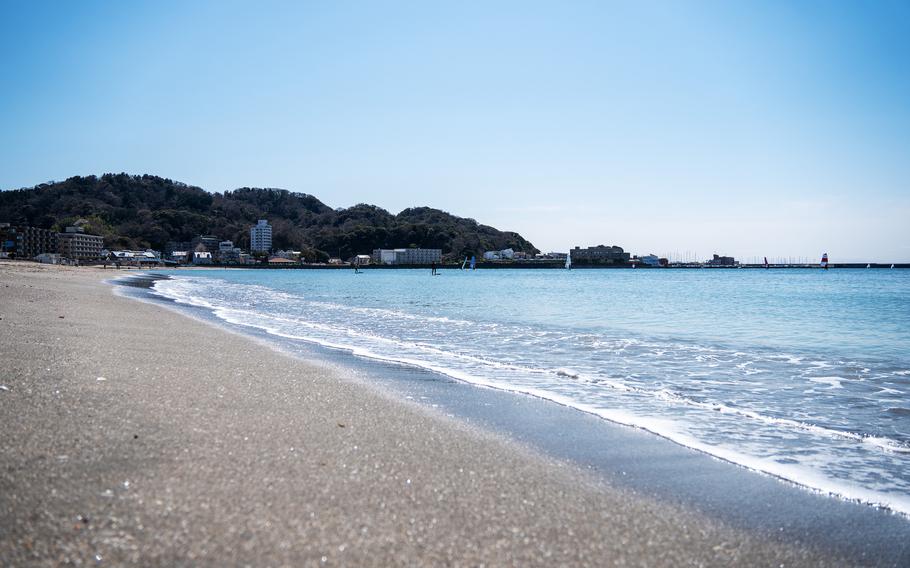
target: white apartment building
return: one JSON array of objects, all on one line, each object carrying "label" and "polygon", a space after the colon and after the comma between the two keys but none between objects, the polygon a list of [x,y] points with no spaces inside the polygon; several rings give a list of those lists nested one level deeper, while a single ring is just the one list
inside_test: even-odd
[{"label": "white apartment building", "polygon": [[251,243],[250,248],[251,252],[270,252],[272,247],[272,226],[265,220],[258,220],[258,224],[251,228]]},{"label": "white apartment building", "polygon": [[409,248],[405,249],[375,249],[372,256],[374,263],[388,264],[409,265],[438,263],[441,259],[441,249],[430,249]]}]

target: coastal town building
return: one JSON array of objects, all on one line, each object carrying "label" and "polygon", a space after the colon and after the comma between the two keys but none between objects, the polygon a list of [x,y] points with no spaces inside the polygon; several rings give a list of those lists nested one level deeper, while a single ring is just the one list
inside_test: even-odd
[{"label": "coastal town building", "polygon": [[251,252],[258,252],[267,253],[271,251],[272,247],[272,226],[265,220],[258,220],[257,225],[252,227],[250,232],[251,240],[250,248]]},{"label": "coastal town building", "polygon": [[42,253],[35,256],[34,259],[38,262],[44,264],[64,264],[65,260],[60,254],[56,253]]},{"label": "coastal town building", "polygon": [[624,263],[630,261],[630,253],[625,252],[620,246],[613,246],[597,245],[599,246],[588,247],[583,249],[577,246],[570,251],[573,263],[602,263],[606,264],[613,263]]},{"label": "coastal town building", "polygon": [[38,255],[44,253],[57,253],[59,250],[59,241],[58,234],[53,231],[32,227],[22,227],[17,230],[17,241],[16,245],[17,255],[21,258],[33,258]]},{"label": "coastal town building", "polygon": [[164,253],[166,258],[172,258],[173,253],[176,251],[182,251],[184,252],[193,250],[194,247],[190,241],[168,241],[165,246]]},{"label": "coastal town building", "polygon": [[495,251],[486,251],[483,256],[484,260],[510,260],[514,259],[515,254],[514,249],[508,248],[503,250]]},{"label": "coastal town building", "polygon": [[167,257],[171,260],[178,263],[183,264],[188,263],[192,259],[192,255],[189,254],[188,251],[172,251]]},{"label": "coastal town building", "polygon": [[115,251],[110,251],[108,255],[109,260],[117,264],[128,266],[147,266],[161,264],[161,258],[159,252],[149,249],[142,251],[123,250]]},{"label": "coastal town building", "polygon": [[243,253],[239,247],[235,247],[231,240],[224,240],[219,243],[217,257],[217,261],[222,264],[241,264]]},{"label": "coastal town building", "polygon": [[10,223],[0,223],[0,258],[9,258],[10,254],[15,254],[16,238],[16,232]]},{"label": "coastal town building", "polygon": [[660,260],[658,256],[653,254],[647,254],[649,255],[644,255],[638,258],[641,263],[648,266],[656,267],[660,267]]},{"label": "coastal town building", "polygon": [[301,257],[301,251],[285,250],[280,250],[274,254],[274,257],[290,260],[294,262],[298,262]]},{"label": "coastal town building", "polygon": [[56,232],[29,226],[13,226],[9,223],[1,223],[0,228],[0,252],[5,253],[5,256],[24,259],[32,259],[41,254],[48,253],[55,254],[59,251],[58,236]]},{"label": "coastal town building", "polygon": [[441,262],[441,249],[401,248],[399,249],[374,249],[372,256],[373,262],[378,264],[395,265],[423,265]]},{"label": "coastal town building", "polygon": [[213,253],[213,256],[219,252],[220,246],[220,241],[219,237],[212,235],[199,235],[190,241],[190,246],[187,250],[202,251]]},{"label": "coastal town building", "polygon": [[734,257],[724,256],[720,256],[716,254],[713,254],[713,258],[705,262],[705,266],[735,266],[739,264]]},{"label": "coastal town building", "polygon": [[64,257],[70,259],[79,261],[86,260],[97,260],[102,257],[103,243],[103,237],[95,235],[86,234],[83,228],[79,226],[66,227],[65,233],[58,233],[59,253]]},{"label": "coastal town building", "polygon": [[203,251],[193,251],[193,258],[192,263],[198,265],[209,265],[213,263],[213,256],[211,252]]}]

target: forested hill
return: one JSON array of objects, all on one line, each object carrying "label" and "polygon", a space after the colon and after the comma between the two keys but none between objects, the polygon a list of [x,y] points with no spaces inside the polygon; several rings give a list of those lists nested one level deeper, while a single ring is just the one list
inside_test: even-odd
[{"label": "forested hill", "polygon": [[356,254],[369,253],[375,248],[400,248],[405,247],[440,248],[447,257],[454,258],[507,248],[530,253],[539,251],[518,233],[503,231],[429,207],[409,208],[396,215],[373,205],[362,204],[342,209],[332,209],[313,196],[279,189],[242,188],[222,193],[209,193],[198,187],[151,175],[136,176],[122,173],[70,178],[65,181],[43,184],[27,189],[0,191],[0,221],[59,230],[79,219],[87,220],[86,231],[104,236],[106,246],[116,248],[151,248],[162,251],[168,241],[188,241],[201,234],[217,236],[245,249],[249,247],[249,227],[259,219],[268,219],[273,227],[273,248],[302,250],[309,260],[338,256],[346,258]]}]

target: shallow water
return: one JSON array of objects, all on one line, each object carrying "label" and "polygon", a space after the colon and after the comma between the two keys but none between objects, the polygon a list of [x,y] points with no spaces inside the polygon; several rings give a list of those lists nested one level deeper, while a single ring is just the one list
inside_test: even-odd
[{"label": "shallow water", "polygon": [[910,270],[517,270],[445,271],[433,278],[428,270],[371,270],[359,275],[337,270],[175,272],[174,279],[155,282],[154,292],[178,302],[208,308],[225,323],[258,328],[276,336],[348,349],[362,356],[417,365],[472,383],[539,396],[622,423],[644,428],[687,446],[821,490],[910,513]]}]

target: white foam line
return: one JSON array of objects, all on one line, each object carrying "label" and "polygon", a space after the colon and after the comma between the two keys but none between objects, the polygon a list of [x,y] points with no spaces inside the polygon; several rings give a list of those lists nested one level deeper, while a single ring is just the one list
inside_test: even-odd
[{"label": "white foam line", "polygon": [[[472,385],[532,396],[597,416],[612,422],[644,430],[683,446],[751,470],[771,475],[809,489],[850,500],[885,508],[910,517],[910,496],[885,494],[830,478],[810,470],[748,455],[730,449],[708,444],[676,430],[673,421],[639,416],[621,410],[597,408],[555,393],[539,389],[505,384],[416,359],[381,355],[364,348],[336,343],[322,339],[292,334],[267,326],[245,322],[234,324],[259,329],[276,336],[309,342],[322,346],[345,351],[362,358],[415,367],[435,372]],[[854,440],[901,453],[910,452],[909,449],[890,439],[868,437],[850,432],[842,432],[791,420],[768,417],[752,412],[709,403],[698,403],[666,391],[659,391],[659,396],[666,396],[693,405],[736,414],[780,425],[784,425],[825,435]],[[225,309],[212,308],[214,314]],[[631,389],[623,384],[621,390]],[[230,322],[219,316],[226,324]],[[212,307],[206,303],[200,305]]]},{"label": "white foam line", "polygon": [[[397,362],[433,370],[463,380],[460,372],[449,368],[420,362],[418,359],[397,357],[382,355],[364,348],[338,344],[322,339],[289,335],[276,328],[238,320],[229,314],[247,314],[260,318],[300,325],[334,334],[344,334],[389,344],[395,347],[412,347],[449,358],[457,358],[488,366],[531,373],[555,373],[560,376],[559,370],[549,370],[511,365],[446,351],[414,343],[407,344],[379,335],[362,333],[346,328],[338,328],[328,325],[226,307],[214,306],[204,299],[191,295],[182,302],[212,309],[216,316],[230,323],[257,328],[272,334],[293,339],[301,339],[334,348],[349,350],[360,356],[388,362]],[[654,391],[638,388],[620,382],[599,378],[593,379],[583,379],[618,391],[633,392],[678,404],[736,415],[774,425],[807,432],[825,437],[871,444],[886,451],[901,453],[910,453],[910,447],[898,441],[885,438],[875,438],[876,442],[869,442],[869,437],[852,432],[835,430],[790,419],[770,417],[754,411],[731,407],[721,403],[699,402],[664,389]],[[841,386],[832,384],[835,377],[815,377],[815,382],[822,382],[836,388]],[[580,378],[576,372],[561,374],[568,378]],[[181,303],[181,297],[176,294],[168,294],[173,299]],[[175,281],[160,281],[166,283]]]}]

